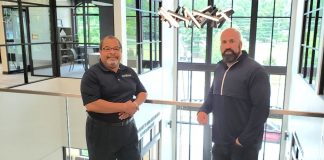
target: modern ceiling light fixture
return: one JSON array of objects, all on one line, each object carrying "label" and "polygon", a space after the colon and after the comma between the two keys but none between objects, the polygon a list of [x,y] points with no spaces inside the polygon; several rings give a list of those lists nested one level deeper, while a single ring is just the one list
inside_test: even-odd
[{"label": "modern ceiling light fixture", "polygon": [[[187,28],[195,26],[198,28],[202,28],[205,24],[209,23],[211,28],[212,27],[219,28],[223,25],[225,21],[229,21],[230,23],[230,17],[234,12],[234,10],[230,8],[222,11],[218,9],[214,6],[209,6],[204,9],[200,11],[194,10],[193,10],[191,14],[186,7],[178,7],[174,12],[169,10],[167,10],[162,7],[160,7],[159,12],[158,12],[161,17],[161,20],[169,23],[170,27],[174,27],[178,28],[179,27],[179,23],[178,22],[184,21],[184,24]],[[182,9],[181,15],[180,13],[180,9]],[[192,22],[190,26],[189,22]]]}]

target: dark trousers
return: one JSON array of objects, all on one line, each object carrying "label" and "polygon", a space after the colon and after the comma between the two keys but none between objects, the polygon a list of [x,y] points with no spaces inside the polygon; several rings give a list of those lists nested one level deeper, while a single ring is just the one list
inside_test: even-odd
[{"label": "dark trousers", "polygon": [[212,152],[213,154],[213,160],[258,160],[259,147],[254,146],[250,147],[242,147],[235,144],[226,146],[222,145],[214,145],[213,148]]},{"label": "dark trousers", "polygon": [[86,138],[89,156],[90,160],[138,160],[140,159],[140,153],[138,144],[138,140],[137,129],[134,121],[124,126],[112,126],[105,122],[101,121],[88,117],[86,124]]}]

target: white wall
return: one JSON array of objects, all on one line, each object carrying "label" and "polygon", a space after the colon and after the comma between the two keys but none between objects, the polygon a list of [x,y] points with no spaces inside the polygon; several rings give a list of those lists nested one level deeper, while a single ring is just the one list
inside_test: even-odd
[{"label": "white wall", "polygon": [[[294,12],[292,18],[292,29],[290,40],[290,49],[288,58],[288,62],[286,96],[286,108],[290,110],[294,110],[314,112],[324,112],[324,97],[322,94],[321,96],[317,94],[317,90],[312,88],[298,73],[299,58],[301,39],[301,33],[303,10],[303,1],[294,1],[294,7],[299,12]],[[295,130],[300,141],[304,151],[304,159],[309,159],[314,160],[319,159],[324,159],[323,154],[321,158],[320,157],[320,153],[324,150],[323,145],[323,125],[324,123],[323,118],[311,118],[292,116],[288,116],[288,130],[291,134]],[[320,39],[321,47],[319,48],[323,48],[323,39]],[[319,82],[320,76],[317,76],[317,82]],[[321,68],[320,66],[321,62],[318,62],[319,66],[316,68]],[[323,36],[323,25],[322,23],[322,38]],[[323,50],[319,52],[323,55]],[[288,152],[289,148],[285,151]],[[320,61],[323,58],[319,58]]]},{"label": "white wall", "polygon": [[1,159],[12,160],[22,160],[20,159],[33,160],[39,159],[46,160],[53,160],[62,159],[63,156],[62,151],[62,147],[68,145],[65,105],[64,98],[57,97],[27,94],[7,93],[4,92],[0,94],[0,143],[1,141],[0,150]]}]

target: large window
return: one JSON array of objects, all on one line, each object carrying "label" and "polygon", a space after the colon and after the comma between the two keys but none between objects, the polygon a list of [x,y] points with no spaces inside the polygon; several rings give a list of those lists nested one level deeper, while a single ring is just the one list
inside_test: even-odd
[{"label": "large window", "polygon": [[[322,19],[323,5],[323,0],[304,0],[304,13],[303,17],[302,36],[300,52],[299,70],[298,71],[309,84],[315,89],[318,84],[318,76],[317,72],[320,66],[318,65],[320,52],[320,40]],[[321,87],[319,93],[323,95],[323,77],[320,86]]]},{"label": "large window", "polygon": [[[177,67],[178,71],[177,96],[177,101],[198,102],[202,102],[208,92],[213,79],[213,72],[216,65],[222,58],[220,51],[220,44],[219,40],[221,31],[226,28],[231,27],[237,28],[242,34],[243,49],[249,53],[249,56],[264,66],[270,75],[271,91],[271,107],[277,109],[283,109],[286,74],[286,69],[288,50],[288,43],[290,31],[291,7],[291,0],[270,0],[264,1],[252,0],[236,0],[228,1],[216,0],[212,1],[206,0],[180,0],[178,5],[187,7],[189,11],[194,10],[201,10],[210,5],[215,5],[218,9],[223,10],[230,8],[234,9],[234,14],[230,17],[231,21],[227,21],[219,28],[213,28],[207,25],[200,29],[194,26],[190,28],[180,25],[178,32],[178,62]],[[190,115],[196,119],[195,111],[190,111],[190,108],[184,108],[177,111],[177,134],[178,138],[177,151],[177,159],[210,159],[211,141],[210,126],[204,127],[204,129],[193,129],[197,127],[196,120],[184,120],[182,115]],[[203,148],[203,152],[191,152],[196,141],[192,140],[192,135],[199,134],[203,135],[203,145],[200,150]],[[260,155],[263,156],[263,150],[271,150],[270,145],[280,149],[280,143],[271,144],[267,140]],[[281,117],[270,118],[268,123],[278,123],[281,127]],[[264,155],[270,159],[279,157],[279,151],[272,155]],[[191,130],[191,134],[186,133]]]},{"label": "large window", "polygon": [[[87,42],[90,43],[96,43],[96,44],[100,43],[100,39],[99,16],[99,8],[93,4],[87,3],[85,3],[85,5],[84,9],[81,3],[76,7],[76,12],[75,16],[76,20],[76,25],[77,35],[79,43],[85,43],[84,35],[84,31],[87,31],[86,36]],[[85,30],[84,28],[85,25]],[[84,21],[85,19],[85,23]]]},{"label": "large window", "polygon": [[156,68],[161,67],[162,62],[161,59],[161,26],[157,12],[161,3],[161,2],[154,0],[137,0],[139,1],[131,0],[127,0],[127,55],[127,65],[135,69],[139,74],[147,72]]}]

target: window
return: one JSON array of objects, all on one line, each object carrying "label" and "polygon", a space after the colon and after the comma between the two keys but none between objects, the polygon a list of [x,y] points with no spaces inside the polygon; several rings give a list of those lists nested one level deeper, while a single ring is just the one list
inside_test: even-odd
[{"label": "window", "polygon": [[[77,35],[78,39],[77,39],[79,43],[85,43],[84,35],[84,31],[87,31],[86,34],[87,43],[94,43],[99,44],[100,42],[99,14],[99,9],[98,7],[94,5],[89,3],[85,3],[85,10],[83,10],[83,7],[81,2],[77,7],[76,5],[76,12],[75,16],[76,20],[76,25]],[[85,26],[85,30],[84,27],[84,25]]]},{"label": "window", "polygon": [[[318,77],[317,73],[319,58],[320,52],[319,54],[320,44],[320,35],[322,20],[323,5],[323,1],[317,0],[304,0],[304,11],[302,29],[300,52],[299,68],[298,73],[300,73],[307,82],[309,84],[315,89],[318,84]],[[323,77],[320,86],[320,94],[323,94]]]},{"label": "window", "polygon": [[137,0],[139,1],[131,0],[127,0],[127,37],[127,65],[131,67],[136,70],[139,74],[147,72],[156,68],[161,67],[162,62],[161,59],[161,23],[159,19],[157,12],[161,4],[161,2],[154,0],[147,1],[145,0]]},{"label": "window", "polygon": [[[237,28],[242,34],[243,49],[249,53],[249,56],[264,66],[270,75],[271,91],[271,107],[277,109],[283,109],[285,84],[287,68],[287,59],[289,42],[291,14],[291,0],[270,0],[264,1],[252,0],[234,0],[230,1],[216,0],[212,1],[206,0],[179,0],[179,7],[185,6],[189,11],[194,10],[201,10],[210,5],[215,5],[218,9],[223,10],[230,8],[234,9],[234,13],[231,17],[231,22],[227,21],[219,28],[212,28],[206,25],[200,29],[196,27],[191,28],[187,28],[180,26],[178,30],[178,60],[177,67],[178,71],[177,92],[177,100],[189,102],[202,102],[209,90],[213,80],[213,72],[216,65],[222,58],[220,51],[220,44],[219,42],[221,30],[230,27]],[[186,134],[196,125],[189,121],[182,123],[178,120],[184,115],[189,115],[192,111],[186,107],[178,111],[177,124],[178,128],[177,133],[178,139],[177,154],[177,158],[186,159],[197,156],[191,154],[195,141],[189,141],[191,136]],[[195,150],[200,159],[210,159],[211,153],[207,152],[212,145],[208,135],[210,132],[210,127],[205,127],[197,134],[203,134],[203,145],[206,152],[200,153]],[[271,159],[269,156],[279,157],[279,152],[276,154],[266,156]],[[279,144],[276,144],[276,148],[280,149]],[[282,117],[276,117],[281,122]],[[202,149],[197,150],[202,151]]]}]

